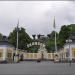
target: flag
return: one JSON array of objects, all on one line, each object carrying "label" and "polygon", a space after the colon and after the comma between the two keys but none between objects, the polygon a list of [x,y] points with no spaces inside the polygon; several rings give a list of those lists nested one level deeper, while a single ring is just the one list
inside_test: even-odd
[{"label": "flag", "polygon": [[55,23],[55,16],[54,19],[53,27],[56,28]]}]

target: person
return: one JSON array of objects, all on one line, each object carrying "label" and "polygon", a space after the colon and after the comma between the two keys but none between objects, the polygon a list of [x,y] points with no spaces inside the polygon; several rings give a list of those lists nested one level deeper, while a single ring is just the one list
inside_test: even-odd
[{"label": "person", "polygon": [[23,54],[21,54],[20,57],[20,61],[23,61]]},{"label": "person", "polygon": [[13,60],[14,62],[15,53],[13,53]]}]

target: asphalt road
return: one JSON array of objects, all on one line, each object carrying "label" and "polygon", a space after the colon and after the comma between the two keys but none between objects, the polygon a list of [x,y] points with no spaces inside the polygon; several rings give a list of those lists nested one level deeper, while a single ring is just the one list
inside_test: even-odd
[{"label": "asphalt road", "polygon": [[23,62],[16,64],[17,63],[13,64],[0,64],[0,75],[75,75],[75,63],[72,63],[70,67],[68,63],[55,63],[48,61],[44,62],[44,61],[40,63],[35,62],[31,62],[30,60],[30,62],[26,61],[24,62]]}]

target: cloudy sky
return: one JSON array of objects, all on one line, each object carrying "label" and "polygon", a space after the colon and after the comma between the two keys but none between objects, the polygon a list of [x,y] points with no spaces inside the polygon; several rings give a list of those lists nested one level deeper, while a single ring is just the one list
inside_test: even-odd
[{"label": "cloudy sky", "polygon": [[19,27],[23,27],[25,28],[27,33],[30,35],[35,34],[42,34],[47,35],[45,34],[51,33],[52,30],[54,30],[53,27],[53,20],[55,15],[56,21],[56,29],[59,33],[59,31],[62,25],[67,24],[65,25],[70,24],[71,24],[75,23],[75,2],[73,1],[0,1],[0,32],[4,35],[8,36],[11,31],[17,26],[18,18],[19,20]]}]

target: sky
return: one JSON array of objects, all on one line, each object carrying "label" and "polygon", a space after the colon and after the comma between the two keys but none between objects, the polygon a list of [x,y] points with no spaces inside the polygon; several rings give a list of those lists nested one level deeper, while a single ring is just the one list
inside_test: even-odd
[{"label": "sky", "polygon": [[4,35],[8,36],[10,32],[14,31],[13,30],[17,25],[19,19],[19,27],[23,27],[27,30],[26,31],[30,36],[34,34],[41,34],[46,35],[50,33],[54,30],[53,26],[54,16],[55,16],[56,27],[56,31],[59,32],[62,25],[75,24],[75,1],[0,1],[0,33],[2,33]]}]

